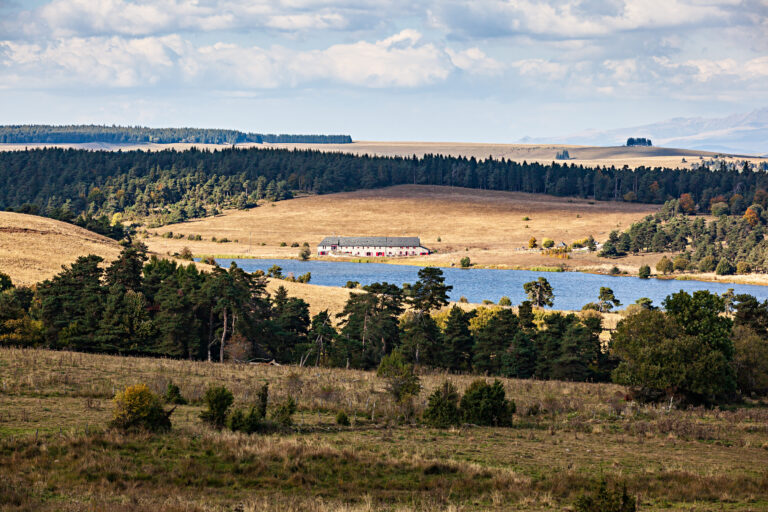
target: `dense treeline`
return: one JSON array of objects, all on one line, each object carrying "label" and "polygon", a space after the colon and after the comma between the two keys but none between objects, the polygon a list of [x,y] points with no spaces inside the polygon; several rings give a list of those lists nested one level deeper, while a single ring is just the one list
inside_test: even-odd
[{"label": "dense treeline", "polygon": [[624,233],[612,232],[599,255],[607,257],[620,257],[629,253],[652,252],[680,252],[674,260],[660,262],[659,270],[666,274],[672,271],[684,271],[717,272],[722,275],[737,273],[744,274],[755,271],[768,272],[768,241],[765,236],[768,231],[768,193],[759,188],[753,196],[754,204],[746,203],[740,195],[731,196],[730,201],[723,197],[714,198],[710,210],[719,217],[707,223],[703,217],[690,217],[692,208],[682,208],[688,198],[667,202],[660,212],[631,225]]},{"label": "dense treeline", "polygon": [[246,133],[235,130],[194,128],[152,128],[137,126],[71,125],[60,126],[42,125],[0,125],[0,143],[91,143],[95,142],[110,143],[189,143],[212,144],[233,144],[249,142],[262,143],[352,143],[350,135],[303,135]]},{"label": "dense treeline", "polygon": [[171,222],[213,213],[223,207],[247,207],[260,198],[281,199],[296,191],[321,194],[411,183],[526,192],[609,200],[660,203],[687,194],[698,211],[709,211],[712,199],[738,195],[745,204],[752,204],[756,191],[768,188],[768,172],[745,165],[741,170],[723,168],[713,171],[704,166],[696,170],[604,167],[592,168],[565,163],[545,164],[431,155],[420,158],[358,156],[349,154],[252,148],[242,149],[144,152],[140,151],[118,152],[48,149],[0,153],[0,208],[18,208],[28,203],[34,203],[42,213],[64,207],[77,215],[83,212],[111,216],[117,213],[139,216],[153,215],[161,222]]},{"label": "dense treeline", "polygon": [[288,297],[283,287],[270,297],[263,273],[248,274],[234,264],[229,269],[215,268],[211,273],[199,272],[193,264],[185,266],[153,257],[148,262],[143,244],[127,245],[117,260],[103,270],[99,256],[82,257],[55,277],[39,284],[34,290],[5,283],[0,299],[0,343],[71,350],[214,360],[275,360],[280,363],[308,364],[369,369],[378,367],[383,358],[396,350],[410,363],[457,371],[474,371],[496,375],[583,380],[607,380],[609,363],[599,345],[600,317],[551,314],[536,328],[534,311],[529,302],[522,304],[519,316],[510,309],[484,310],[479,315],[454,308],[436,320],[432,313],[449,303],[441,269],[427,267],[419,272],[419,281],[403,288],[387,283],[375,283],[353,293],[337,321],[324,311],[310,318],[307,304],[301,299]]},{"label": "dense treeline", "polygon": [[[234,264],[228,269],[217,267],[210,273],[152,257],[148,262],[143,244],[126,245],[119,258],[103,270],[99,256],[82,257],[55,277],[39,284],[35,289],[16,287],[0,273],[0,345],[41,346],[79,351],[150,355],[203,360],[274,360],[281,363],[372,369],[393,358],[418,366],[509,377],[586,381],[614,380],[636,388],[639,396],[654,398],[672,395],[700,403],[733,396],[737,392],[768,392],[768,301],[761,304],[748,295],[722,297],[708,292],[678,293],[666,298],[660,311],[646,301],[638,301],[619,324],[610,344],[601,344],[602,316],[594,311],[567,314],[542,311],[526,300],[515,311],[509,307],[481,308],[467,312],[456,306],[446,310],[450,286],[445,285],[441,269],[430,267],[420,270],[416,284],[400,286],[377,282],[352,293],[343,311],[334,319],[325,311],[310,317],[308,305],[301,299],[288,297],[282,286],[270,297],[263,273],[248,274]],[[541,302],[534,286],[525,286],[530,299]],[[528,284],[544,286],[545,279]]]},{"label": "dense treeline", "polygon": [[637,146],[652,146],[652,142],[651,139],[645,138],[637,138],[631,137],[627,139],[626,146],[630,147]]}]

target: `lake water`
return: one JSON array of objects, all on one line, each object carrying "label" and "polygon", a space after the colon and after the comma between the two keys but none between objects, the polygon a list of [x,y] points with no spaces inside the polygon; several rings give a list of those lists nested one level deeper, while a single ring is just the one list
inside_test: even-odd
[{"label": "lake water", "polygon": [[[706,290],[720,294],[732,287],[737,294],[742,293],[753,295],[762,301],[768,299],[768,287],[727,283],[649,279],[643,280],[636,277],[595,275],[576,272],[539,272],[516,270],[443,268],[446,284],[452,285],[451,299],[457,301],[462,295],[475,304],[487,299],[496,302],[503,296],[508,296],[515,305],[526,299],[522,284],[544,276],[552,286],[555,295],[554,309],[577,310],[587,303],[597,301],[600,286],[610,287],[623,305],[631,304],[641,297],[651,298],[654,305],[659,306],[665,297],[681,290],[687,291]],[[399,285],[417,281],[418,266],[369,263],[288,260],[278,259],[218,259],[219,264],[227,268],[233,260],[246,271],[267,270],[274,265],[282,267],[284,276],[292,273],[297,276],[311,271],[311,284],[330,286],[344,286],[347,281],[358,281],[363,285],[384,281]]]}]

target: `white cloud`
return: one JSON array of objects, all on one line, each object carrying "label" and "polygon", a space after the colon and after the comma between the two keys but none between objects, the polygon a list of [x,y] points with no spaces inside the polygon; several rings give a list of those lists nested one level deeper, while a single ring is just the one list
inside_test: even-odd
[{"label": "white cloud", "polygon": [[759,6],[750,8],[737,1],[661,0],[550,0],[546,1],[520,0],[445,0],[435,3],[429,14],[434,24],[450,32],[472,37],[518,36],[525,35],[551,39],[599,38],[622,32],[654,30],[709,25],[727,26],[735,19],[745,19],[750,12],[759,12]]},{"label": "white cloud", "polygon": [[171,75],[179,56],[185,49],[186,44],[177,36],[166,36],[161,38],[124,39],[119,37],[101,38],[76,38],[64,39],[46,46],[8,41],[0,43],[0,48],[4,57],[2,63],[5,71],[10,71],[18,85],[23,87],[58,88],[75,85],[123,87],[138,87],[157,83],[163,76]]},{"label": "white cloud", "polygon": [[450,49],[446,49],[454,66],[463,70],[475,73],[493,75],[502,71],[504,67],[502,63],[485,55],[485,53],[477,47],[473,47],[462,51],[454,51]]},{"label": "white cloud", "polygon": [[52,0],[38,8],[18,12],[16,18],[0,22],[2,32],[23,37],[83,37],[121,35],[126,36],[144,36],[170,34],[179,32],[242,31],[251,31],[266,28],[281,31],[355,30],[382,23],[391,13],[406,12],[409,4],[403,0],[348,2],[344,0],[312,2],[282,0]]},{"label": "white cloud", "polygon": [[565,77],[569,70],[568,65],[543,59],[524,59],[512,63],[511,66],[519,71],[520,75],[530,76],[536,78],[544,78],[552,80],[559,80]]},{"label": "white cloud", "polygon": [[24,81],[28,87],[104,86],[115,87],[137,87],[162,83],[193,86],[201,84],[226,89],[237,87],[259,89],[297,86],[317,82],[333,82],[362,87],[416,87],[440,82],[457,72],[479,73],[496,72],[500,65],[477,48],[460,51],[421,41],[421,34],[414,30],[404,30],[387,38],[375,42],[359,41],[354,43],[333,45],[321,50],[298,51],[279,46],[269,48],[249,47],[223,42],[197,47],[177,35],[158,37],[126,38],[118,37],[65,38],[46,45],[21,43],[10,41],[0,42],[0,68],[5,76],[14,76],[13,81],[19,84]]}]

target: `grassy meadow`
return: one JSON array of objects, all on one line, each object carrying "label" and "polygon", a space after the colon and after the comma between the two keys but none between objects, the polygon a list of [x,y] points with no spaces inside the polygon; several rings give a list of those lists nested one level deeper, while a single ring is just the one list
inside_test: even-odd
[{"label": "grassy meadow", "polygon": [[[562,260],[528,249],[528,240],[533,236],[541,243],[545,238],[568,243],[593,235],[598,241],[605,240],[613,229],[625,229],[633,223],[658,210],[658,205],[606,202],[532,194],[436,186],[404,185],[380,189],[304,197],[270,203],[248,210],[232,210],[215,217],[202,218],[149,230],[152,235],[144,240],[151,250],[162,254],[178,252],[188,246],[195,255],[223,254],[267,258],[296,258],[300,249],[290,244],[308,242],[313,252],[324,236],[420,236],[422,244],[436,252],[428,257],[380,259],[392,263],[451,266],[458,266],[462,257],[469,256],[473,264],[513,268],[518,267],[557,266],[563,263],[572,268],[611,268],[615,262],[600,259],[593,253],[573,253],[571,260]],[[629,267],[658,261],[659,255],[641,255],[618,263]],[[188,240],[189,235],[201,235],[202,241]],[[178,238],[166,238],[161,236],[169,232]],[[214,236],[217,240],[228,239],[226,243],[211,241]]]},{"label": "grassy meadow", "polygon": [[[624,485],[639,498],[640,510],[766,510],[768,501],[768,408],[755,402],[727,410],[639,405],[625,400],[625,389],[617,385],[502,379],[508,397],[516,400],[517,410],[512,428],[473,427],[439,430],[399,420],[403,414],[374,373],[351,370],[209,363],[0,348],[0,510],[302,510],[321,511],[426,510],[567,510],[579,494],[602,478]],[[236,407],[251,404],[264,381],[270,383],[270,405],[292,396],[299,404],[293,427],[270,435],[248,435],[214,431],[199,420],[201,395],[209,384],[223,384],[234,393]],[[177,407],[172,416],[173,430],[164,434],[123,434],[107,429],[114,392],[141,381],[160,394],[172,380],[191,404]],[[462,391],[474,378],[425,373],[421,378],[423,389],[413,404],[415,416],[424,409],[428,395],[448,377]],[[351,426],[336,425],[336,414],[343,411],[350,417]]]}]

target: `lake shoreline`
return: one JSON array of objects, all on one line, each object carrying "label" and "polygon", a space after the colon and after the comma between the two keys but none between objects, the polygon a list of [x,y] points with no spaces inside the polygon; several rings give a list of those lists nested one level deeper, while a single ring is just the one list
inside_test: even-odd
[{"label": "lake shoreline", "polygon": [[[669,295],[682,291],[692,293],[698,290],[704,290],[721,295],[733,288],[735,294],[750,294],[762,301],[768,299],[768,287],[755,285],[735,284],[718,281],[659,279],[641,279],[636,276],[578,272],[549,272],[545,274],[543,270],[523,270],[473,267],[469,269],[442,267],[447,284],[453,287],[450,297],[452,301],[479,303],[486,301],[497,303],[503,297],[509,298],[514,305],[526,299],[524,284],[545,276],[555,291],[555,302],[552,309],[569,310],[581,310],[585,304],[597,301],[601,288],[606,287],[612,289],[619,300],[626,306],[642,298],[648,298],[658,305]],[[348,261],[312,259],[305,261],[295,258],[268,259],[262,258],[233,259],[219,257],[218,263],[227,268],[233,261],[246,272],[267,271],[274,266],[280,267],[282,275],[295,277],[309,273],[311,277],[310,284],[330,288],[343,288],[350,283],[357,283],[362,286],[376,282],[385,282],[397,284],[416,282],[420,265],[395,265],[368,261],[366,265],[355,261]]]},{"label": "lake shoreline", "polygon": [[[610,277],[633,277],[640,279],[637,275],[626,272],[615,274],[588,267],[569,267],[565,265],[541,266],[524,266],[500,264],[473,264],[469,267],[465,268],[453,265],[447,265],[442,262],[433,262],[411,258],[404,258],[400,259],[367,257],[363,258],[331,257],[320,257],[312,256],[308,261],[316,261],[348,263],[383,264],[397,266],[406,266],[423,267],[432,266],[444,269],[459,269],[463,270],[480,269],[562,273],[566,272],[599,275]],[[689,274],[652,275],[650,279],[662,281],[696,281],[726,284],[763,286],[768,286],[768,274],[749,274],[726,276],[718,276],[713,273],[692,273]],[[216,259],[251,260],[272,260],[279,259],[299,261],[304,261],[297,257],[275,257],[238,254],[195,254],[194,259],[198,260],[203,257],[212,257]]]}]

